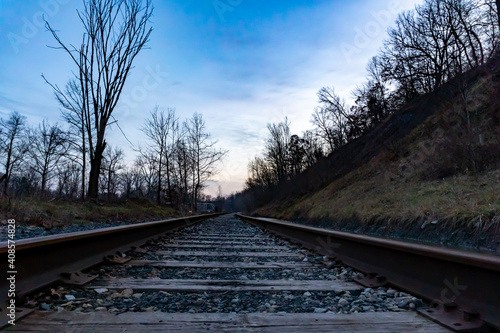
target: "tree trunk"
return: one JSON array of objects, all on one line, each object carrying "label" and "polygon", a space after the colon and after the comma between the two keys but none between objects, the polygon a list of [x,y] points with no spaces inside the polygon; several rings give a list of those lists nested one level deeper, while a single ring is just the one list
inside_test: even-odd
[{"label": "tree trunk", "polygon": [[6,176],[4,186],[4,194],[7,195],[12,169],[11,162],[12,154],[14,142],[14,135],[12,135],[10,139],[9,146],[7,154],[6,171]]},{"label": "tree trunk", "polygon": [[47,180],[46,177],[47,179],[46,175],[47,177],[45,170],[42,174],[41,189],[41,193],[43,197],[45,194]]},{"label": "tree trunk", "polygon": [[82,121],[82,130],[81,128],[82,134],[82,175],[81,192],[82,190],[81,196],[81,200],[84,201],[85,199],[85,195],[86,175],[86,146],[85,129]]},{"label": "tree trunk", "polygon": [[158,178],[158,184],[156,192],[156,201],[159,206],[161,203],[161,188],[162,184],[161,177],[161,172],[159,171],[157,176]]},{"label": "tree trunk", "polygon": [[110,202],[111,196],[111,182],[112,172],[111,165],[109,165],[109,169],[107,170],[108,174],[107,185],[107,196],[108,202]]},{"label": "tree trunk", "polygon": [[81,192],[81,200],[84,201],[85,199],[85,194],[86,176],[86,166],[85,155],[84,153],[84,158],[82,166],[82,175]]},{"label": "tree trunk", "polygon": [[188,195],[188,179],[187,175],[188,171],[187,168],[188,168],[186,159],[187,159],[186,153],[187,152],[183,151],[183,164],[184,182],[184,196],[183,201],[186,200],[186,201],[189,199],[187,193]]},{"label": "tree trunk", "polygon": [[168,158],[167,157],[166,165],[167,183],[168,199],[169,197],[170,202],[170,206],[173,207],[172,192],[171,188],[170,171],[170,162]]},{"label": "tree trunk", "polygon": [[162,180],[162,157],[161,157],[163,152],[161,149],[160,153],[160,157],[158,165],[158,173],[157,171],[158,183],[156,197],[156,201],[159,206],[161,203],[161,198]]},{"label": "tree trunk", "polygon": [[3,191],[4,195],[7,195],[8,190],[8,186],[10,179],[9,169],[7,167],[6,169],[4,177],[5,176],[4,180],[5,179]]},{"label": "tree trunk", "polygon": [[6,176],[4,184],[4,193],[7,197],[8,193],[8,188],[11,176],[10,178],[10,171],[8,167],[6,170]]},{"label": "tree trunk", "polygon": [[91,158],[90,164],[91,166],[89,177],[88,197],[91,199],[98,199],[98,190],[99,178],[101,167],[103,153],[106,145],[105,141],[102,143],[97,143],[94,154]]}]

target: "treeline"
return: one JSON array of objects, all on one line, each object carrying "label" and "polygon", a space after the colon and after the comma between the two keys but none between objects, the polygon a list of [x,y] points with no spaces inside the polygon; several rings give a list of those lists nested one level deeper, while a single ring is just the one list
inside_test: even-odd
[{"label": "treeline", "polygon": [[194,210],[208,179],[217,171],[217,164],[227,152],[215,148],[216,142],[212,140],[201,114],[194,114],[190,119],[180,122],[173,109],[163,111],[156,107],[142,129],[148,141],[146,146],[142,147],[133,165],[125,164],[125,156],[121,147],[113,147],[107,142],[106,129],[119,121],[113,115],[135,58],[146,45],[152,31],[150,20],[153,10],[151,0],[127,0],[119,1],[93,0],[84,2],[84,9],[76,12],[84,28],[81,43],[64,43],[56,30],[45,20],[46,29],[53,37],[58,46],[53,48],[65,51],[74,65],[72,78],[62,87],[52,83],[42,74],[43,79],[52,89],[62,111],[65,127],[44,121],[37,127],[33,128],[28,125],[25,117],[13,111],[7,119],[0,119],[0,163],[5,171],[0,180],[3,196],[7,198],[33,196],[39,197],[90,200],[105,199],[109,201],[121,198],[144,197],[179,208],[189,207]]},{"label": "treeline", "polygon": [[[174,109],[161,110],[157,107],[152,112],[142,128],[147,140],[132,165],[126,164],[124,151],[119,147],[107,145],[104,151],[99,178],[99,196],[100,200],[115,201],[119,199],[143,197],[178,208],[186,207],[195,208],[198,200],[204,197],[201,192],[207,181],[217,170],[217,164],[226,152],[214,147],[216,142],[212,140],[201,114],[195,114],[190,118],[181,122],[176,115]],[[72,199],[85,199],[87,195],[88,177],[88,149],[82,146],[79,132],[71,125],[66,127],[44,121],[36,127],[30,127],[25,116],[13,111],[7,119],[0,118],[0,162],[4,171],[1,181],[3,195],[12,198],[34,197]]]},{"label": "treeline", "polygon": [[247,209],[267,203],[273,196],[275,190],[280,184],[302,172],[320,159],[327,156],[353,140],[366,133],[400,108],[420,96],[435,91],[450,80],[461,76],[466,72],[484,64],[495,55],[499,48],[500,28],[499,0],[425,0],[423,4],[416,6],[414,10],[406,11],[399,15],[394,25],[388,31],[388,35],[383,46],[367,65],[367,78],[352,93],[353,105],[348,105],[344,99],[336,93],[334,87],[322,87],[317,94],[319,103],[312,115],[311,122],[314,127],[300,136],[291,134],[288,121],[268,125],[269,134],[262,157],[256,157],[248,166],[249,175],[245,189],[239,196],[239,209]]},{"label": "treeline", "polygon": [[290,134],[290,122],[286,119],[278,124],[268,124],[268,129],[270,134],[266,141],[265,149],[263,157],[256,157],[249,163],[248,167],[249,177],[246,183],[247,188],[251,188],[264,190],[275,186],[301,172],[316,163],[318,159],[324,157],[324,148],[318,137],[311,131],[305,132],[302,137]]}]

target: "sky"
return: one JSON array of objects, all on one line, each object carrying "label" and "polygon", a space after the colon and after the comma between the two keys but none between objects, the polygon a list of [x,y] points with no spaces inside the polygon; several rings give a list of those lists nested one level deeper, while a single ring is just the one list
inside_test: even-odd
[{"label": "sky", "polygon": [[[189,118],[195,113],[202,113],[207,129],[219,148],[229,151],[205,192],[215,196],[219,185],[225,195],[242,190],[247,176],[247,163],[262,152],[267,134],[267,124],[290,119],[292,133],[297,134],[312,128],[311,115],[317,105],[317,91],[323,86],[333,86],[338,94],[349,101],[353,89],[364,82],[367,63],[383,44],[387,30],[394,22],[400,12],[414,8],[422,0],[352,0],[348,1],[298,0],[153,0],[154,10],[150,25],[154,28],[149,42],[136,58],[119,102],[113,113],[126,137],[115,126],[108,129],[107,143],[123,148],[128,163],[133,163],[138,147],[146,145],[145,135],[140,131],[155,105],[161,109],[174,108],[180,120]],[[63,123],[59,107],[49,86],[42,80],[42,74],[53,84],[64,86],[76,68],[64,51],[52,48],[57,44],[42,22],[44,18],[57,30],[64,43],[77,45],[81,42],[83,28],[76,12],[84,7],[80,0],[0,0],[0,117],[5,119],[14,110],[26,116],[31,126],[37,126],[42,120]]]}]

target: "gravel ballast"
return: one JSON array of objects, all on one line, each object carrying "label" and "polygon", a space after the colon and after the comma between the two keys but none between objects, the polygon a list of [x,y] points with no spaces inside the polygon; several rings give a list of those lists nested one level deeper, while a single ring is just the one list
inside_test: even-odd
[{"label": "gravel ballast", "polygon": [[[317,280],[350,282],[362,274],[348,267],[334,262],[241,221],[229,215],[225,215],[156,239],[142,247],[149,251],[145,253],[131,252],[127,254],[135,260],[171,261],[175,260],[201,264],[220,262],[263,263],[268,262],[290,264],[300,263],[312,265],[304,268],[299,267],[265,268],[254,269],[244,268],[188,267],[172,267],[106,264],[92,269],[89,273],[100,276],[91,285],[99,285],[99,282],[125,278],[144,279],[184,279],[205,281],[214,280],[236,280],[241,281],[268,280],[308,281]],[[316,291],[312,285],[310,290],[290,291],[198,291],[144,290],[80,287],[57,285],[40,292],[30,299],[26,305],[44,311],[64,310],[85,312],[94,311],[106,311],[111,313],[160,311],[171,313],[251,313],[256,312],[279,313],[341,313],[345,314],[366,312],[411,311],[424,304],[421,300],[406,293],[385,287],[364,289],[354,284],[352,290],[330,291]],[[242,245],[286,246],[287,249],[281,251],[299,254],[294,257],[258,257],[167,255],[155,253],[157,251],[206,251],[223,253],[232,252],[253,252],[247,249],[237,250]],[[184,244],[204,244],[194,237],[218,233],[226,235],[249,235],[245,238],[231,239],[238,242],[232,249],[195,247],[178,249],[175,245]],[[229,238],[212,236],[202,241],[213,241],[219,244],[231,244]],[[191,240],[191,242],[179,242],[182,240]]]}]

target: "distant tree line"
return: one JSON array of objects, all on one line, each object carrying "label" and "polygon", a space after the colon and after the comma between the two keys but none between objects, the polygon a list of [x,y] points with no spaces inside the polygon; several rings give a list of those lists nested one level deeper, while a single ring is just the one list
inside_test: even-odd
[{"label": "distant tree line", "polygon": [[[160,204],[167,204],[176,207],[195,207],[197,201],[203,198],[202,191],[208,181],[217,171],[217,166],[227,151],[215,148],[216,141],[212,140],[201,114],[197,114],[181,123],[171,108],[166,111],[161,110],[157,107],[151,112],[142,129],[148,140],[147,144],[142,148],[133,165],[126,165],[125,154],[121,148],[109,145],[105,148],[99,176],[98,199],[112,201],[122,198],[145,197],[155,201]],[[73,132],[71,125],[64,128],[58,123],[54,124],[44,121],[36,127],[30,127],[25,117],[16,112],[12,112],[7,119],[0,118],[0,163],[3,174],[0,185],[4,196],[21,198],[26,196],[49,198],[78,199],[87,198],[87,175],[84,165],[87,163],[88,149],[83,149]]]},{"label": "distant tree line", "polygon": [[[206,182],[217,172],[217,166],[227,151],[215,148],[216,141],[212,140],[210,135],[206,130],[206,125],[201,114],[196,113],[189,119],[180,123],[173,108],[166,111],[155,108],[142,130],[148,138],[147,148],[141,149],[141,153],[135,163],[135,173],[146,175],[146,187],[138,186],[131,181],[126,193],[137,191],[143,195],[154,196],[155,200],[160,204],[165,197],[169,203],[176,206],[189,203],[194,210],[196,203],[201,196],[202,189],[206,186]],[[128,174],[133,177],[134,172]]]},{"label": "distant tree line", "polygon": [[246,186],[250,188],[259,188],[264,189],[273,187],[301,172],[315,163],[320,158],[324,156],[323,148],[318,138],[314,136],[312,132],[308,131],[301,137],[297,135],[290,135],[290,124],[287,118],[278,124],[268,124],[269,136],[266,141],[263,157],[256,157],[249,163],[248,167],[249,177],[247,181]]},{"label": "distant tree line", "polygon": [[390,28],[383,46],[367,65],[368,74],[365,81],[352,92],[354,105],[348,105],[343,98],[336,93],[334,87],[322,87],[317,94],[319,103],[312,115],[311,122],[314,127],[300,136],[291,135],[288,120],[277,124],[268,124],[269,134],[263,154],[249,163],[248,168],[249,175],[245,190],[236,197],[240,210],[268,202],[277,186],[301,172],[317,161],[364,134],[406,104],[423,95],[437,90],[444,84],[473,68],[483,65],[499,51],[500,31],[500,0],[426,0],[414,9],[400,13],[394,25]]}]

